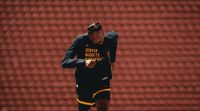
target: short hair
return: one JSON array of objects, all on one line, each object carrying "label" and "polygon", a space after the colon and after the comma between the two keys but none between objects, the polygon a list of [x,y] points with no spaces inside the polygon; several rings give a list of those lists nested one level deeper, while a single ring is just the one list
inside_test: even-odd
[{"label": "short hair", "polygon": [[93,23],[92,24],[88,26],[88,34],[92,35],[92,32],[101,30],[102,28],[101,24],[100,24],[97,22]]}]

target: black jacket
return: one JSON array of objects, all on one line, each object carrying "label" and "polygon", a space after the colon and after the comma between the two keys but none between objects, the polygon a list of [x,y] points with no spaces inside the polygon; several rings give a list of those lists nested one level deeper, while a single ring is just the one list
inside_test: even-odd
[{"label": "black jacket", "polygon": [[[88,35],[88,34],[79,35],[79,36],[75,38],[74,42],[72,44],[65,55],[62,61],[62,67],[65,68],[72,68],[76,67],[75,75],[75,79],[76,83],[80,86],[87,86],[100,81],[105,77],[108,77],[108,79],[112,79],[112,74],[109,62],[115,62],[116,57],[117,43],[118,34],[116,32],[112,31],[109,32],[105,34],[104,43],[101,45],[96,44],[92,44]],[[85,60],[87,60],[88,59],[96,59],[97,64],[92,68],[89,68],[85,67]],[[76,56],[74,55],[77,55],[77,59],[72,59]],[[109,53],[109,58],[108,55],[108,51]]]}]

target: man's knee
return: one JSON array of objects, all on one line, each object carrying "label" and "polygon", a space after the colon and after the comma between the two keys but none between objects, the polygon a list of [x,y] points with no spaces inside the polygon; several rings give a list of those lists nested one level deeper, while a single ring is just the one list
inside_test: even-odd
[{"label": "man's knee", "polygon": [[108,111],[109,104],[109,100],[105,99],[100,99],[96,101],[96,103],[97,111]]},{"label": "man's knee", "polygon": [[87,111],[92,111],[92,107],[89,107],[91,108]]}]

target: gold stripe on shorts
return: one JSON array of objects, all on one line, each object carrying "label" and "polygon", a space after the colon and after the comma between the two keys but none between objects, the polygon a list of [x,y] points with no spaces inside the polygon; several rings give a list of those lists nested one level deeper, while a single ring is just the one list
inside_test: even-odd
[{"label": "gold stripe on shorts", "polygon": [[93,94],[92,98],[94,98],[95,95],[101,92],[106,91],[111,91],[110,87],[109,89],[104,89],[100,90],[97,92]]},{"label": "gold stripe on shorts", "polygon": [[91,106],[95,104],[95,101],[94,103],[90,103],[82,101],[77,98],[76,99],[77,101],[82,104],[86,105],[90,105]]}]

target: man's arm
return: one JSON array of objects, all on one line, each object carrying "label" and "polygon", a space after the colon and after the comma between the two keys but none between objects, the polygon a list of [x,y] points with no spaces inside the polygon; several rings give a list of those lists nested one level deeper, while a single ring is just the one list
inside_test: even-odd
[{"label": "man's arm", "polygon": [[85,60],[83,59],[77,59],[73,60],[73,59],[77,53],[78,49],[78,42],[79,42],[77,38],[76,38],[68,50],[64,57],[62,61],[62,67],[65,68],[72,68],[81,66],[84,67],[85,65]]},{"label": "man's arm", "polygon": [[113,31],[114,41],[114,42],[110,50],[109,51],[109,58],[110,62],[115,62],[116,56],[117,44],[118,34],[114,32]]},{"label": "man's arm", "polygon": [[118,36],[118,34],[114,32],[113,31],[114,39],[114,43],[111,48],[109,52],[109,58],[111,69],[112,71],[114,69],[115,65],[114,63],[116,58],[117,42]]}]

